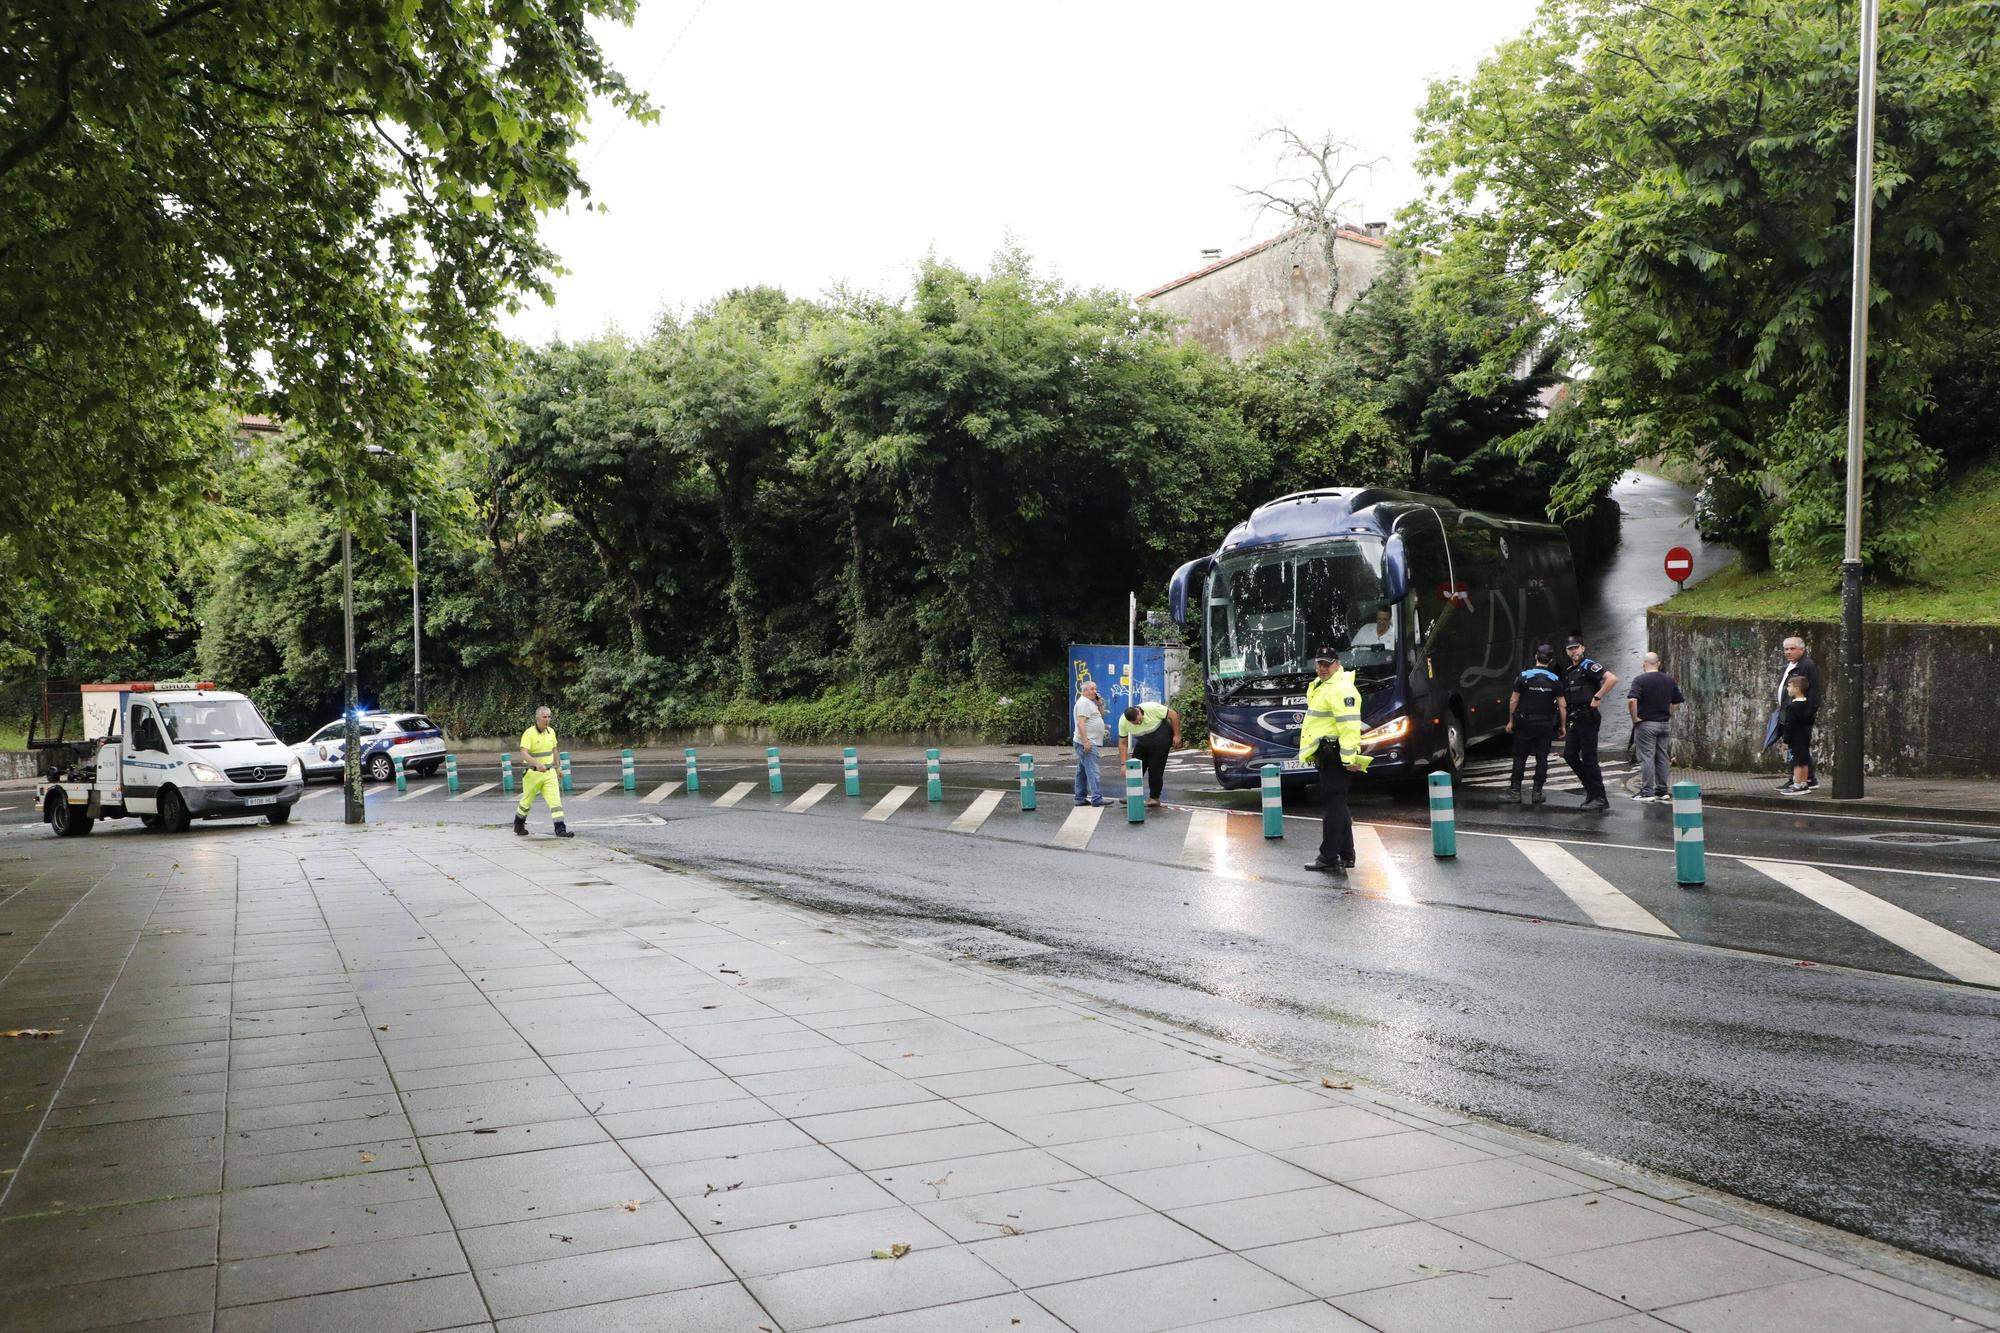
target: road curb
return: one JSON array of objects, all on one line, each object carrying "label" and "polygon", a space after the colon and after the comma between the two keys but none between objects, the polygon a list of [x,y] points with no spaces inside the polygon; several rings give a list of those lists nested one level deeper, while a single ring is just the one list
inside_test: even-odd
[{"label": "road curb", "polygon": [[1706,805],[1769,812],[1801,812],[1818,815],[1833,813],[1861,817],[1878,816],[1916,819],[1931,822],[1965,822],[2000,827],[2000,809],[1924,806],[1864,799],[1857,801],[1841,801],[1805,799],[1723,792],[1703,789],[1702,798]]}]

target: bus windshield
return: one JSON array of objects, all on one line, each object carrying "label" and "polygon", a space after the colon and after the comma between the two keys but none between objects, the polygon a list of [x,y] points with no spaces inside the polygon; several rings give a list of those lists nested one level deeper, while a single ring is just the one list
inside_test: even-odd
[{"label": "bus windshield", "polygon": [[1398,612],[1384,603],[1381,542],[1373,538],[1344,537],[1327,541],[1270,547],[1219,559],[1211,572],[1208,586],[1206,646],[1208,677],[1217,683],[1234,678],[1309,675],[1318,650],[1347,638],[1353,642],[1350,663],[1358,673],[1375,674],[1394,666]]}]

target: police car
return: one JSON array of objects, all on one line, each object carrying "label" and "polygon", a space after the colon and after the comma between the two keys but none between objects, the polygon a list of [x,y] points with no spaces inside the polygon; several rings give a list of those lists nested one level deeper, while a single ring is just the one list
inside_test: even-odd
[{"label": "police car", "polygon": [[[431,719],[420,714],[378,711],[360,714],[357,720],[361,746],[361,764],[365,778],[384,781],[394,778],[394,759],[400,756],[408,773],[428,777],[442,764],[446,749],[442,730]],[[344,719],[329,723],[291,748],[304,769],[306,781],[324,777],[339,782],[344,771],[346,724]]]}]

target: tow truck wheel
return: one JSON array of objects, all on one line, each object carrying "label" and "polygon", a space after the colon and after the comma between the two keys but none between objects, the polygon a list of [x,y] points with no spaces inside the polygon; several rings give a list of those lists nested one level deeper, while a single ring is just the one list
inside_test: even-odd
[{"label": "tow truck wheel", "polygon": [[394,777],[394,764],[388,753],[378,753],[367,760],[367,776],[376,781],[388,781]]},{"label": "tow truck wheel", "polygon": [[162,826],[162,819],[157,815],[140,815],[140,822],[145,829],[152,831],[158,831]]},{"label": "tow truck wheel", "polygon": [[49,793],[46,804],[47,819],[56,835],[66,837],[78,837],[88,834],[94,826],[94,821],[86,814],[72,806],[62,791],[56,790]]},{"label": "tow truck wheel", "polygon": [[165,787],[160,790],[158,798],[159,819],[164,830],[176,834],[186,832],[191,822],[190,812],[180,794],[174,787]]},{"label": "tow truck wheel", "polygon": [[292,807],[287,804],[274,807],[268,811],[266,816],[270,825],[282,825],[288,822],[292,813]]}]

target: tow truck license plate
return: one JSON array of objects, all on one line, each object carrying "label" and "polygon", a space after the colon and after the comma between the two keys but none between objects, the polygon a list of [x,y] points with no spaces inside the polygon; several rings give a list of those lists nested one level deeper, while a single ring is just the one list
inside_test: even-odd
[{"label": "tow truck license plate", "polygon": [[262,796],[254,796],[245,798],[244,803],[247,806],[275,805],[277,799],[276,795],[264,795]]}]

